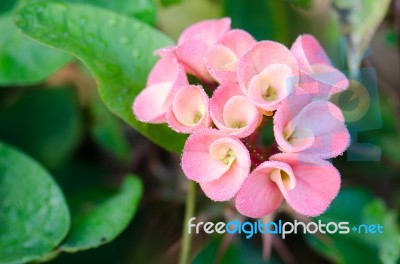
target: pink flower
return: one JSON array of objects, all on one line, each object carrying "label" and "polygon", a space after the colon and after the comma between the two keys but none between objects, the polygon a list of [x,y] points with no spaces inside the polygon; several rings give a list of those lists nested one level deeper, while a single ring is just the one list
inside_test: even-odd
[{"label": "pink flower", "polygon": [[321,100],[313,101],[313,97],[301,88],[297,88],[295,93],[284,101],[277,110],[274,116],[274,133],[276,141],[280,149],[284,152],[300,152],[315,155],[321,158],[333,158],[344,152],[349,145],[350,141],[350,137],[344,121],[343,115],[340,109],[335,105],[327,101]]},{"label": "pink flower", "polygon": [[227,136],[223,133],[214,129],[203,129],[192,134],[188,139],[184,147],[182,158],[182,168],[186,176],[190,179],[200,183],[201,188],[208,197],[216,201],[225,201],[230,199],[235,196],[245,179],[249,173],[251,163],[249,153],[241,141],[233,137]]},{"label": "pink flower", "polygon": [[175,95],[173,99],[172,105],[169,109],[167,113],[167,121],[171,128],[178,132],[183,133],[191,133],[201,128],[205,128],[209,126],[211,121],[208,112],[208,97],[201,86],[189,85],[181,88]]},{"label": "pink flower", "polygon": [[224,18],[217,20],[207,20],[196,23],[186,29],[179,38],[177,48],[176,46],[175,52],[177,59],[183,64],[186,71],[194,75],[205,82],[214,82],[214,80],[207,70],[205,63],[205,57],[210,47],[215,44],[221,35],[230,29],[231,20],[228,18]]},{"label": "pink flower", "polygon": [[242,138],[246,137],[253,133],[260,123],[262,119],[262,116],[258,110],[242,93],[239,86],[233,83],[225,84],[218,87],[210,101],[210,114],[213,121],[217,128],[219,128],[222,132]]},{"label": "pink flower", "polygon": [[258,218],[271,213],[277,209],[284,198],[289,205],[298,213],[308,216],[315,216],[319,215],[325,211],[336,196],[340,188],[340,174],[332,164],[324,160],[304,155],[286,153],[273,155],[270,160],[259,165],[246,179],[243,185],[237,195],[235,203],[238,211],[242,214],[249,217]]},{"label": "pink flower", "polygon": [[226,32],[217,40],[216,44],[210,47],[207,53],[205,58],[207,67],[212,77],[220,83],[237,82],[236,72],[237,66],[239,60],[256,42],[254,38],[249,34],[242,30],[235,29]]},{"label": "pink flower", "polygon": [[253,46],[240,60],[237,71],[238,81],[243,92],[249,98],[251,102],[264,111],[275,111],[282,100],[283,100],[291,93],[297,82],[298,70],[296,60],[289,50],[284,46],[276,42],[268,41],[262,41]]},{"label": "pink flower", "polygon": [[188,84],[187,78],[182,66],[180,66],[175,58],[170,57],[160,58],[153,68],[148,78],[146,88],[143,89],[135,99],[133,106],[133,111],[137,119],[143,122],[150,123],[162,123],[166,122],[165,113],[171,105],[175,94],[180,87]]},{"label": "pink flower", "polygon": [[300,74],[300,83],[302,88],[313,94],[317,94],[320,97],[327,97],[347,89],[349,85],[349,81],[344,74],[332,66],[332,64],[326,53],[318,41],[311,35],[303,35],[298,37],[291,47],[291,52],[296,58],[298,62]]}]

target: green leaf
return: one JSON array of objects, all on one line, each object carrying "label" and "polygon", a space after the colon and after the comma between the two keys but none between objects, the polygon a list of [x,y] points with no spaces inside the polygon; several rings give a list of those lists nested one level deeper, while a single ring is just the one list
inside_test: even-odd
[{"label": "green leaf", "polygon": [[142,184],[138,177],[131,176],[127,176],[118,191],[102,190],[94,190],[89,192],[85,192],[70,199],[70,203],[72,218],[72,226],[69,234],[65,241],[61,246],[60,249],[67,252],[74,252],[87,249],[94,248],[111,241],[125,229],[131,220],[137,209],[140,198],[142,194]]},{"label": "green leaf", "polygon": [[13,16],[11,12],[0,16],[0,26],[1,30],[0,45],[0,86],[34,84],[44,80],[54,73],[71,60],[71,56],[48,47],[28,39],[17,31],[13,23]]},{"label": "green leaf", "polygon": [[68,51],[83,61],[98,82],[100,95],[110,110],[132,126],[138,131],[165,149],[179,153],[182,149],[186,136],[178,134],[170,130],[167,125],[151,125],[137,121],[132,114],[131,106],[136,95],[144,88],[147,76],[157,58],[153,54],[154,50],[164,46],[171,45],[172,41],[164,35],[141,22],[132,18],[124,17],[108,11],[93,7],[75,4],[45,3],[38,3],[27,6],[19,11],[16,17],[16,24],[27,35],[49,45]]},{"label": "green leaf", "polygon": [[113,154],[122,161],[128,161],[130,153],[129,145],[126,138],[125,138],[123,129],[119,120],[113,115],[109,111],[104,105],[98,96],[93,96],[90,107],[92,119],[92,123],[90,128],[90,132],[95,142],[103,149]]},{"label": "green leaf", "polygon": [[161,4],[164,6],[168,6],[181,3],[183,0],[161,0]]},{"label": "green leaf", "polygon": [[311,247],[322,255],[336,263],[354,263],[358,262],[367,263],[395,263],[399,256],[398,250],[400,243],[399,229],[396,222],[396,215],[392,212],[388,211],[382,201],[374,197],[370,194],[360,189],[349,189],[343,189],[325,213],[319,217],[314,219],[314,222],[320,220],[324,223],[333,222],[337,223],[342,222],[349,222],[349,228],[357,227],[362,224],[368,225],[373,224],[379,224],[383,226],[383,234],[376,233],[372,234],[359,233],[351,230],[349,234],[341,234],[337,233],[314,236],[315,235],[306,235],[306,238]]},{"label": "green leaf", "polygon": [[313,3],[313,0],[287,0],[291,3],[297,6],[302,8],[307,9],[311,8]]},{"label": "green leaf", "polygon": [[16,150],[6,145],[0,143],[0,263],[19,263],[31,261],[39,259],[43,257],[60,243],[67,233],[70,223],[70,218],[67,205],[65,201],[62,193],[57,185],[51,177],[43,168],[30,158]]},{"label": "green leaf", "polygon": [[390,0],[333,0],[332,3],[339,16],[339,22],[341,26],[342,35],[347,38],[347,52],[348,66],[352,77],[356,77],[358,74],[358,69],[371,40],[380,23],[382,22],[387,12],[391,2]]},{"label": "green leaf", "polygon": [[[10,9],[15,5],[15,1],[9,0],[2,2],[0,5],[0,13],[10,12],[0,16],[0,26],[1,30],[0,47],[0,86],[23,85],[35,84],[43,81],[56,72],[73,59],[67,54],[45,46],[27,38],[17,31],[13,22],[13,14]],[[135,17],[152,25],[155,25],[156,15],[156,9],[154,1],[150,0],[135,0],[134,4],[130,1],[88,0],[59,0],[59,2],[78,2],[98,6],[126,15]],[[19,0],[18,7],[42,1],[43,0]]]},{"label": "green leaf", "polygon": [[25,93],[5,96],[0,101],[0,139],[18,147],[51,169],[56,168],[71,156],[80,143],[82,135],[82,119],[78,99],[74,90],[70,88],[53,88],[51,89],[39,89],[29,90]]},{"label": "green leaf", "polygon": [[[50,0],[53,2],[70,3],[74,3],[91,5],[101,7],[115,12],[121,14],[137,18],[142,21],[146,22],[152,25],[156,24],[155,23],[156,17],[156,8],[155,1],[151,0],[135,0],[134,3],[130,0],[120,0],[116,1],[104,0]],[[30,4],[39,2],[43,2],[43,0],[19,0],[19,7]]]}]

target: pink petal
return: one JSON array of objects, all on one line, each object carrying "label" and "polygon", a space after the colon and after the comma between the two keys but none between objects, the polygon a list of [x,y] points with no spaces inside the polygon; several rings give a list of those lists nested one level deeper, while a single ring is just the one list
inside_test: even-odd
[{"label": "pink petal", "polygon": [[249,89],[249,85],[251,80],[255,75],[259,74],[266,68],[271,65],[276,64],[284,64],[289,67],[292,71],[293,75],[290,81],[292,86],[294,86],[298,73],[297,61],[289,50],[283,45],[279,43],[271,41],[263,41],[256,44],[240,59],[237,72],[238,81],[244,93],[247,94]]},{"label": "pink petal", "polygon": [[249,173],[250,169],[250,162],[243,166],[238,163],[233,163],[230,169],[223,175],[217,179],[209,182],[205,182],[199,183],[206,196],[215,201],[226,201],[232,199],[236,194],[239,190]]},{"label": "pink petal", "polygon": [[158,83],[144,89],[139,94],[135,99],[133,106],[133,111],[137,119],[143,122],[150,123],[161,123],[165,122],[165,114],[170,105],[172,100],[167,100],[172,89],[173,84],[170,82],[161,82],[163,83]]},{"label": "pink petal", "polygon": [[328,98],[332,95],[347,89],[349,85],[347,77],[340,71],[333,67],[326,53],[318,41],[311,35],[303,35],[298,37],[292,46],[291,51],[297,60],[301,74],[300,81],[302,87],[314,95],[314,97],[323,98]]},{"label": "pink petal", "polygon": [[240,138],[246,137],[253,133],[260,123],[262,116],[258,110],[242,93],[238,85],[236,84],[226,84],[218,87],[210,101],[210,115],[215,125],[223,132],[227,134],[234,135]]},{"label": "pink petal", "polygon": [[289,164],[292,169],[296,179],[295,187],[292,189],[285,188],[281,182],[277,180],[277,184],[287,202],[293,209],[301,214],[308,216],[315,216],[319,215],[325,211],[336,196],[340,188],[340,175],[336,168],[330,163],[324,160],[318,159],[314,157],[301,154],[280,153],[269,158],[273,160]]},{"label": "pink petal", "polygon": [[214,80],[208,71],[205,64],[205,57],[209,47],[206,42],[198,39],[191,39],[178,46],[176,50],[176,55],[179,62],[182,63],[186,71],[194,75],[201,80],[208,82],[213,82]]},{"label": "pink petal", "polygon": [[334,94],[341,92],[345,90],[349,87],[349,82],[346,76],[342,72],[331,66],[319,64],[311,65],[313,72],[312,74],[302,73],[300,76],[300,86],[302,87],[312,94],[314,98],[330,98]]},{"label": "pink petal", "polygon": [[292,170],[289,165],[281,162],[273,161],[265,161],[256,168],[253,171],[246,179],[236,197],[235,204],[238,211],[243,215],[254,218],[259,218],[275,211],[280,204],[283,198],[281,192],[275,183],[270,179],[282,170],[286,172],[290,177],[287,181],[293,186],[295,186],[295,181]]},{"label": "pink petal", "polygon": [[166,121],[165,116],[166,112],[172,103],[173,97],[178,90],[183,86],[188,84],[187,78],[182,66],[180,66],[175,58],[166,57],[160,59],[155,65],[149,75],[147,83],[147,87],[142,90],[137,96],[133,104],[133,111],[137,119],[143,122],[152,123],[162,123]]},{"label": "pink petal", "polygon": [[273,111],[277,109],[279,104],[291,93],[294,88],[293,79],[291,79],[293,75],[291,68],[284,64],[274,64],[267,67],[260,73],[252,77],[250,81],[249,86],[247,93],[249,98],[254,104],[260,108],[265,111]]},{"label": "pink petal", "polygon": [[190,26],[182,32],[180,36],[178,42],[178,46],[190,40],[196,39],[201,40],[205,42],[209,45],[215,43],[218,37],[230,29],[231,22],[230,18],[224,18],[216,20],[207,20],[201,21]]},{"label": "pink petal", "polygon": [[[186,176],[190,179],[201,183],[214,181],[218,179],[231,169],[233,164],[237,164],[243,169],[248,168],[247,175],[250,168],[250,157],[248,151],[241,141],[233,137],[228,137],[218,130],[212,129],[203,129],[191,134],[185,144],[182,157],[182,168]],[[230,163],[224,162],[224,159],[230,149],[234,158],[227,160]],[[236,177],[231,180],[235,181]]]},{"label": "pink petal", "polygon": [[185,72],[182,66],[178,62],[175,58],[170,57],[162,58],[155,64],[148,77],[146,87],[151,86],[158,83],[165,82],[173,82],[176,86],[180,86],[187,85],[188,83]]},{"label": "pink petal", "polygon": [[208,97],[201,86],[189,85],[181,88],[175,95],[173,100],[172,107],[168,110],[167,115],[167,121],[171,128],[176,131],[182,133],[191,133],[201,128],[207,128],[210,124],[210,118],[208,112]]},{"label": "pink petal", "polygon": [[238,61],[256,42],[254,38],[249,34],[242,30],[235,29],[225,32],[218,40],[215,46],[211,46],[206,56],[206,65],[211,75],[220,83],[237,82],[236,71]]},{"label": "pink petal", "polygon": [[325,51],[320,44],[317,39],[316,39],[311,35],[305,34],[307,35],[302,35],[297,38],[291,47],[291,51],[298,61],[299,69],[308,73],[313,73],[311,66],[315,64],[332,65],[330,60]]},{"label": "pink petal", "polygon": [[301,101],[305,99],[293,99],[289,98],[289,100],[283,104],[283,108],[278,110],[274,119],[274,131],[275,137],[280,148],[285,152],[299,152],[306,153],[318,156],[322,158],[330,158],[335,157],[344,152],[349,145],[350,137],[344,122],[344,118],[340,109],[332,103],[324,101],[315,101],[308,104],[300,111],[296,111],[295,107],[290,108],[290,102],[295,102],[299,106]]}]

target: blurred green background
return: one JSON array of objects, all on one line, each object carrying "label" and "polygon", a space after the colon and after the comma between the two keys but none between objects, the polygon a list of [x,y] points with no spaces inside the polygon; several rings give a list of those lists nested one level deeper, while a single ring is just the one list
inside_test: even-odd
[{"label": "blurred green background", "polygon": [[[132,56],[122,57],[113,64],[112,57],[105,51],[109,45],[117,50],[131,40],[118,30],[109,35],[98,29],[98,35],[85,35],[85,39],[75,39],[73,21],[65,21],[67,31],[54,32],[54,42],[51,31],[33,36],[52,46],[71,51],[71,54],[41,44],[22,34],[14,22],[26,33],[35,32],[34,18],[22,17],[22,23],[15,15],[20,8],[41,1],[27,0],[1,0],[0,5],[0,140],[33,158],[28,160],[0,145],[0,175],[9,175],[0,181],[0,263],[18,263],[24,260],[7,261],[6,248],[14,247],[9,243],[24,243],[26,256],[41,256],[26,259],[65,263],[177,263],[179,253],[187,181],[180,168],[180,157],[164,149],[177,150],[183,141],[177,138],[175,146],[159,148],[126,123],[135,125],[130,119],[129,105],[123,109],[118,105],[133,101],[120,86],[111,91],[104,89],[130,80],[117,69],[121,63],[128,68],[136,59],[143,62],[143,70],[131,70],[138,88],[144,82],[148,71],[155,60],[134,52]],[[336,67],[364,86],[368,93],[360,95],[352,88],[335,101],[345,112],[353,144],[347,153],[333,161],[342,176],[342,190],[327,212],[319,218],[325,221],[349,221],[353,224],[380,223],[384,225],[384,235],[292,235],[284,240],[275,235],[273,239],[271,260],[265,261],[262,257],[262,240],[258,235],[247,241],[243,236],[214,236],[202,234],[194,236],[191,254],[194,263],[400,263],[400,233],[398,212],[400,208],[400,54],[398,37],[400,32],[400,1],[362,0],[125,0],[116,1],[95,0],[47,1],[59,2],[88,14],[88,19],[82,17],[82,27],[91,27],[104,16],[99,10],[107,9],[116,15],[109,15],[111,24],[123,17],[132,17],[142,24],[155,28],[175,40],[184,28],[199,20],[229,16],[232,20],[232,27],[245,29],[258,40],[275,40],[290,46],[299,34],[313,33],[322,43]],[[17,229],[22,226],[27,227],[33,218],[21,211],[12,216],[9,203],[38,198],[35,192],[29,198],[30,190],[41,191],[45,183],[64,193],[72,218],[72,227],[67,240],[57,242],[49,254],[31,254],[25,233]],[[196,206],[197,221],[219,221],[240,218],[230,204],[213,203],[198,192]],[[13,175],[5,171],[12,166],[27,168],[25,174],[37,170],[47,178],[32,178],[31,182],[20,179],[15,183],[11,183]],[[13,188],[27,190],[26,196],[9,202]],[[148,41],[141,46],[153,45],[151,39],[132,29],[132,41],[143,38]],[[299,216],[282,211],[276,217],[283,220],[304,219]],[[360,113],[360,106],[367,99],[369,103],[368,111]],[[51,201],[43,198],[37,208]],[[42,222],[50,226],[52,217]],[[272,136],[267,134],[263,136],[267,142]],[[46,21],[46,14],[37,18]],[[18,159],[27,163],[12,163]],[[57,246],[59,242],[63,245],[60,251]]]}]

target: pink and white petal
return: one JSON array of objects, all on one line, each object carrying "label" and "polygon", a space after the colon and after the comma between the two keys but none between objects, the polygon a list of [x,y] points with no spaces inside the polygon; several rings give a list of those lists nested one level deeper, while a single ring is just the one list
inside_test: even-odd
[{"label": "pink and white petal", "polygon": [[261,41],[256,44],[240,59],[237,71],[238,81],[243,92],[246,94],[249,88],[249,84],[252,78],[256,75],[262,72],[267,66],[274,64],[285,64],[292,69],[293,77],[298,77],[298,70],[297,61],[289,50],[283,45],[279,43],[271,41]]},{"label": "pink and white petal", "polygon": [[188,72],[194,75],[198,78],[206,82],[213,82],[214,80],[208,71],[205,64],[205,58],[208,48],[209,48],[206,42],[198,39],[193,39],[185,42],[177,47],[176,51],[176,55],[178,60],[183,66],[186,72]]},{"label": "pink and white petal", "polygon": [[[291,94],[297,84],[298,78],[296,77],[293,78],[293,73],[291,69],[287,65],[281,64],[272,64],[264,69],[262,72],[252,77],[249,84],[248,95],[249,99],[256,105],[260,108],[265,111],[272,111],[276,110],[281,101]],[[265,99],[264,96],[267,92],[273,93],[273,98],[269,99]]]},{"label": "pink and white petal", "polygon": [[[215,125],[222,131],[227,134],[234,135],[241,138],[250,135],[257,127],[262,116],[254,105],[251,104],[246,97],[244,97],[238,85],[236,84],[225,84],[218,87],[210,101],[210,115]],[[241,128],[234,128],[234,122],[244,124],[246,125]],[[235,99],[232,102],[231,99]]]},{"label": "pink and white petal", "polygon": [[281,192],[275,183],[270,178],[272,173],[278,170],[283,170],[288,172],[288,174],[293,175],[291,168],[286,164],[275,161],[265,161],[256,168],[253,171],[246,179],[238,193],[235,200],[235,205],[239,213],[246,216],[254,218],[259,218],[275,211],[279,206],[283,198]]},{"label": "pink and white petal", "polygon": [[208,182],[216,179],[220,177],[231,168],[231,162],[224,162],[223,160],[228,153],[221,153],[222,150],[232,150],[235,163],[239,164],[243,168],[250,167],[250,155],[247,149],[239,139],[232,137],[228,137],[219,130],[206,128],[197,131],[190,136],[189,137],[185,144],[182,157],[182,167],[185,174],[188,178],[198,182]]},{"label": "pink and white petal", "polygon": [[304,71],[308,73],[313,73],[311,66],[315,64],[331,65],[331,62],[325,51],[320,44],[317,39],[311,35],[305,34],[307,35],[302,35],[297,38],[291,47],[291,51],[297,60],[299,66],[299,70]]},{"label": "pink and white petal", "polygon": [[167,110],[170,106],[173,100],[168,100],[170,92],[171,94],[173,84],[170,82],[161,82],[148,87],[142,90],[136,98],[133,104],[133,111],[137,119],[143,122],[156,124],[165,122],[165,114]]},{"label": "pink and white petal", "polygon": [[273,118],[274,123],[273,127],[275,139],[279,147],[283,150],[289,152],[294,152],[297,150],[296,146],[292,146],[289,142],[286,141],[284,134],[285,130],[292,119],[294,119],[301,111],[305,106],[312,102],[312,96],[307,92],[301,88],[297,87],[294,92],[281,103],[278,108]]},{"label": "pink and white petal", "polygon": [[201,86],[189,85],[183,87],[175,94],[172,105],[167,114],[167,120],[172,129],[178,132],[183,133],[191,133],[201,128],[207,128],[210,124],[210,119],[208,111],[208,97]]},{"label": "pink and white petal", "polygon": [[334,94],[341,92],[345,90],[349,87],[349,81],[345,75],[340,71],[332,66],[320,64],[315,64],[311,66],[313,70],[312,77],[320,83],[322,83],[322,87],[326,87],[328,98]]},{"label": "pink and white petal", "polygon": [[187,81],[186,75],[182,66],[178,62],[175,58],[171,58],[165,57],[167,58],[162,58],[155,64],[150,73],[148,77],[146,87],[148,87],[158,83],[165,82],[169,82],[176,83],[177,86],[181,86],[189,83]]},{"label": "pink and white petal", "polygon": [[198,22],[190,26],[184,30],[180,36],[178,42],[178,46],[190,40],[196,39],[200,39],[205,42],[209,45],[215,43],[217,40],[217,38],[230,29],[231,22],[230,18],[221,18],[223,19],[211,20],[206,20]]},{"label": "pink and white petal", "polygon": [[176,58],[175,52],[176,48],[176,46],[166,46],[168,47],[164,47],[155,51],[154,54],[157,55],[162,58]]},{"label": "pink and white petal", "polygon": [[350,136],[345,124],[343,115],[340,109],[335,105],[326,101],[314,101],[303,108],[303,110],[292,120],[290,125],[291,127],[289,133],[293,131],[298,131],[306,129],[312,131],[313,143],[309,148],[298,150],[306,153],[318,156],[323,159],[336,157],[341,154],[346,150],[350,143]]},{"label": "pink and white petal", "polygon": [[332,201],[337,195],[340,188],[340,175],[336,168],[329,162],[324,160],[302,154],[282,153],[273,156],[269,159],[286,163],[290,165],[296,178],[296,184],[294,188],[290,190],[284,188],[281,184],[277,184],[280,189],[288,204],[297,212],[304,215],[312,217],[322,214],[329,206]]},{"label": "pink and white petal", "polygon": [[219,178],[213,181],[200,183],[200,185],[206,196],[215,201],[227,201],[231,199],[236,195],[246,178],[249,174],[250,170],[250,166],[248,167],[242,167],[237,163],[233,163],[229,171],[228,171],[223,175]]},{"label": "pink and white petal", "polygon": [[232,50],[237,57],[240,58],[253,46],[258,42],[250,35],[250,34],[243,30],[238,29],[234,29],[226,32],[218,39],[217,44],[222,45]]},{"label": "pink and white petal", "polygon": [[233,83],[237,82],[236,72],[236,68],[238,60],[238,58],[234,52],[228,48],[222,45],[213,45],[208,51],[205,58],[205,63],[208,70],[212,77],[220,83],[226,83],[233,82]]}]

